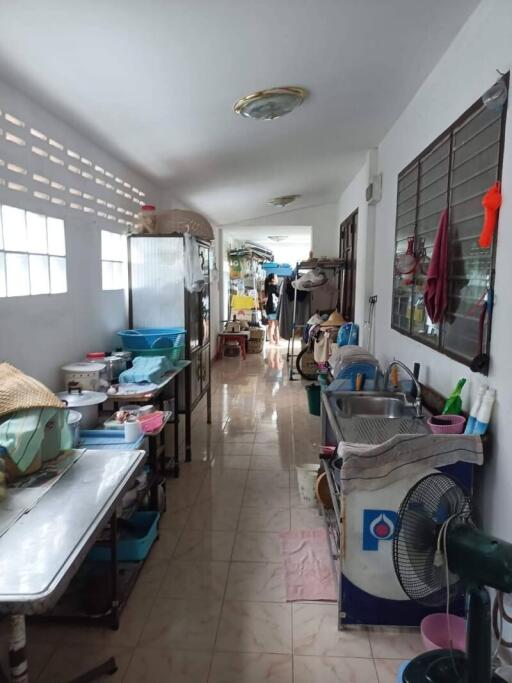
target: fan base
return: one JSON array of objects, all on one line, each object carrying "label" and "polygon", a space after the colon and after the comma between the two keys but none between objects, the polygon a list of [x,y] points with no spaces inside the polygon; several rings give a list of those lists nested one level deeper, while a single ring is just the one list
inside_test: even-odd
[{"label": "fan base", "polygon": [[[408,664],[403,673],[403,683],[465,683],[467,679],[466,675],[467,665],[467,660],[465,654],[459,651],[454,650],[453,652],[447,649],[430,651],[415,658]],[[489,680],[489,683],[503,683],[503,679],[495,673]]]}]

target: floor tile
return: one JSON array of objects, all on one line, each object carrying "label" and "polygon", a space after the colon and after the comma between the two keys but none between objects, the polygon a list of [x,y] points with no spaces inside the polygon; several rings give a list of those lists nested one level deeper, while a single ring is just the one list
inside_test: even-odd
[{"label": "floor tile", "polygon": [[240,506],[231,507],[229,500],[224,503],[218,503],[214,500],[210,503],[205,501],[196,504],[190,514],[189,519],[185,527],[185,535],[190,530],[236,531],[238,520],[240,512]]},{"label": "floor tile", "polygon": [[373,659],[332,657],[299,656],[294,656],[294,683],[378,683]]},{"label": "floor tile", "polygon": [[197,562],[173,560],[167,564],[167,571],[159,588],[158,596],[165,598],[177,598],[203,600],[208,598],[223,600],[229,569],[229,562]]},{"label": "floor tile", "polygon": [[171,683],[207,683],[211,659],[211,654],[207,652],[180,651],[175,649],[167,649],[161,650],[137,648],[134,652],[133,657],[128,667],[123,683]]},{"label": "floor tile", "polygon": [[291,655],[234,653],[224,653],[218,652],[214,655],[208,683],[293,683],[292,660]]},{"label": "floor tile", "polygon": [[209,561],[230,561],[231,555],[235,538],[235,533],[227,531],[191,530],[183,534],[175,550],[173,559],[186,560]]},{"label": "floor tile", "polygon": [[408,660],[419,654],[424,650],[420,634],[407,632],[396,633],[392,633],[381,631],[374,631],[370,630],[369,636],[373,655],[376,659],[397,659]]},{"label": "floor tile", "polygon": [[225,469],[239,469],[248,470],[250,465],[251,457],[252,456],[244,454],[238,455],[233,454],[227,455],[218,455],[214,454],[210,465],[212,469],[222,470]]},{"label": "floor tile", "polygon": [[293,638],[294,644],[293,648],[294,654],[341,657],[372,657],[368,635],[366,631],[354,630],[348,630],[338,631],[338,606],[333,603],[324,604],[296,603],[293,606]]},{"label": "floor tile", "polygon": [[226,600],[286,602],[286,591],[284,577],[284,571],[282,563],[238,562],[231,562],[226,592]]},{"label": "floor tile", "polygon": [[56,650],[38,679],[38,683],[66,683],[93,668],[102,664],[112,657],[115,659],[118,670],[114,675],[104,677],[110,681],[117,682],[122,681],[132,655],[132,650],[128,648],[113,648],[107,645],[101,646],[67,645]]},{"label": "floor tile", "polygon": [[291,529],[295,530],[310,529],[322,527],[325,525],[324,518],[319,512],[317,507],[313,507],[309,508],[291,508]]},{"label": "floor tile", "polygon": [[238,526],[238,531],[260,531],[273,532],[288,531],[290,528],[290,511],[288,508],[278,509],[263,507],[244,507],[241,509]]},{"label": "floor tile", "polygon": [[246,485],[246,489],[259,486],[264,488],[268,486],[275,488],[290,488],[290,476],[288,471],[280,471],[276,472],[257,470],[253,470],[248,473]]},{"label": "floor tile", "polygon": [[277,533],[263,532],[244,532],[237,532],[233,552],[233,561],[256,562],[281,562],[282,559],[279,535]]},{"label": "floor tile", "polygon": [[392,659],[376,659],[375,662],[377,673],[379,683],[396,683],[398,671],[402,663],[402,660]]},{"label": "floor tile", "polygon": [[162,598],[155,603],[140,639],[139,646],[143,648],[160,649],[211,650],[214,644],[222,604],[220,600],[209,599],[199,600],[166,599]]},{"label": "floor tile", "polygon": [[[169,560],[173,555],[178,544],[179,539],[183,535],[183,531],[175,528],[161,528],[158,537],[151,549],[151,558],[155,560]],[[172,514],[172,511],[168,510],[166,514]]]},{"label": "floor tile", "polygon": [[250,470],[288,470],[291,465],[291,455],[284,455],[272,454],[270,455],[254,455],[251,457]]},{"label": "floor tile", "polygon": [[264,506],[268,508],[282,508],[290,506],[290,496],[289,487],[281,488],[269,486],[265,488],[260,486],[254,487],[247,486],[242,499],[242,506]]},{"label": "floor tile", "polygon": [[226,600],[223,607],[215,649],[219,651],[240,652],[260,652],[282,654],[290,654],[292,646],[291,617],[291,605],[284,604],[257,602],[239,602]]}]

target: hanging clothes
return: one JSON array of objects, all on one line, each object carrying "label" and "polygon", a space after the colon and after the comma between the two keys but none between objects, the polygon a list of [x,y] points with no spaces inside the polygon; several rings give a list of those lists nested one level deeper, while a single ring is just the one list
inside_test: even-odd
[{"label": "hanging clothes", "polygon": [[[292,334],[293,317],[294,295],[295,291],[291,284],[292,278],[285,277],[281,284],[277,316],[278,314],[280,336],[284,339],[289,340]],[[311,316],[311,296],[309,292],[301,291],[297,291],[296,325],[301,325],[305,324]]]},{"label": "hanging clothes", "polygon": [[441,321],[446,311],[448,300],[448,244],[449,216],[448,209],[445,209],[441,216],[434,244],[433,252],[427,274],[427,280],[424,295],[425,308],[429,317],[433,323],[437,323]]}]

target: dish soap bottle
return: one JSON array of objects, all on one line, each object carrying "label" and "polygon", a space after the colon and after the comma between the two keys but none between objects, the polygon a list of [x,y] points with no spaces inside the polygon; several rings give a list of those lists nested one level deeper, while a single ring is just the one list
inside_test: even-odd
[{"label": "dish soap bottle", "polygon": [[458,382],[456,386],[451,394],[446,401],[443,410],[442,415],[450,414],[459,415],[462,410],[462,400],[460,394],[462,389],[466,382],[466,378],[461,378]]}]

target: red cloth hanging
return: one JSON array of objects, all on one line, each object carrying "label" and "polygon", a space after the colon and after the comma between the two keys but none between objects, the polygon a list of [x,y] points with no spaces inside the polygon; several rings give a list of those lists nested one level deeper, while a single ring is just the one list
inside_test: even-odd
[{"label": "red cloth hanging", "polygon": [[498,211],[502,203],[501,186],[501,182],[496,182],[486,193],[482,200],[482,205],[484,209],[484,222],[479,241],[479,247],[488,249],[491,246],[498,216]]},{"label": "red cloth hanging", "polygon": [[429,266],[427,274],[427,280],[424,293],[424,297],[425,307],[429,317],[433,323],[440,322],[443,317],[447,307],[448,299],[448,239],[449,217],[448,209],[445,209],[441,216],[435,239],[432,257]]}]

